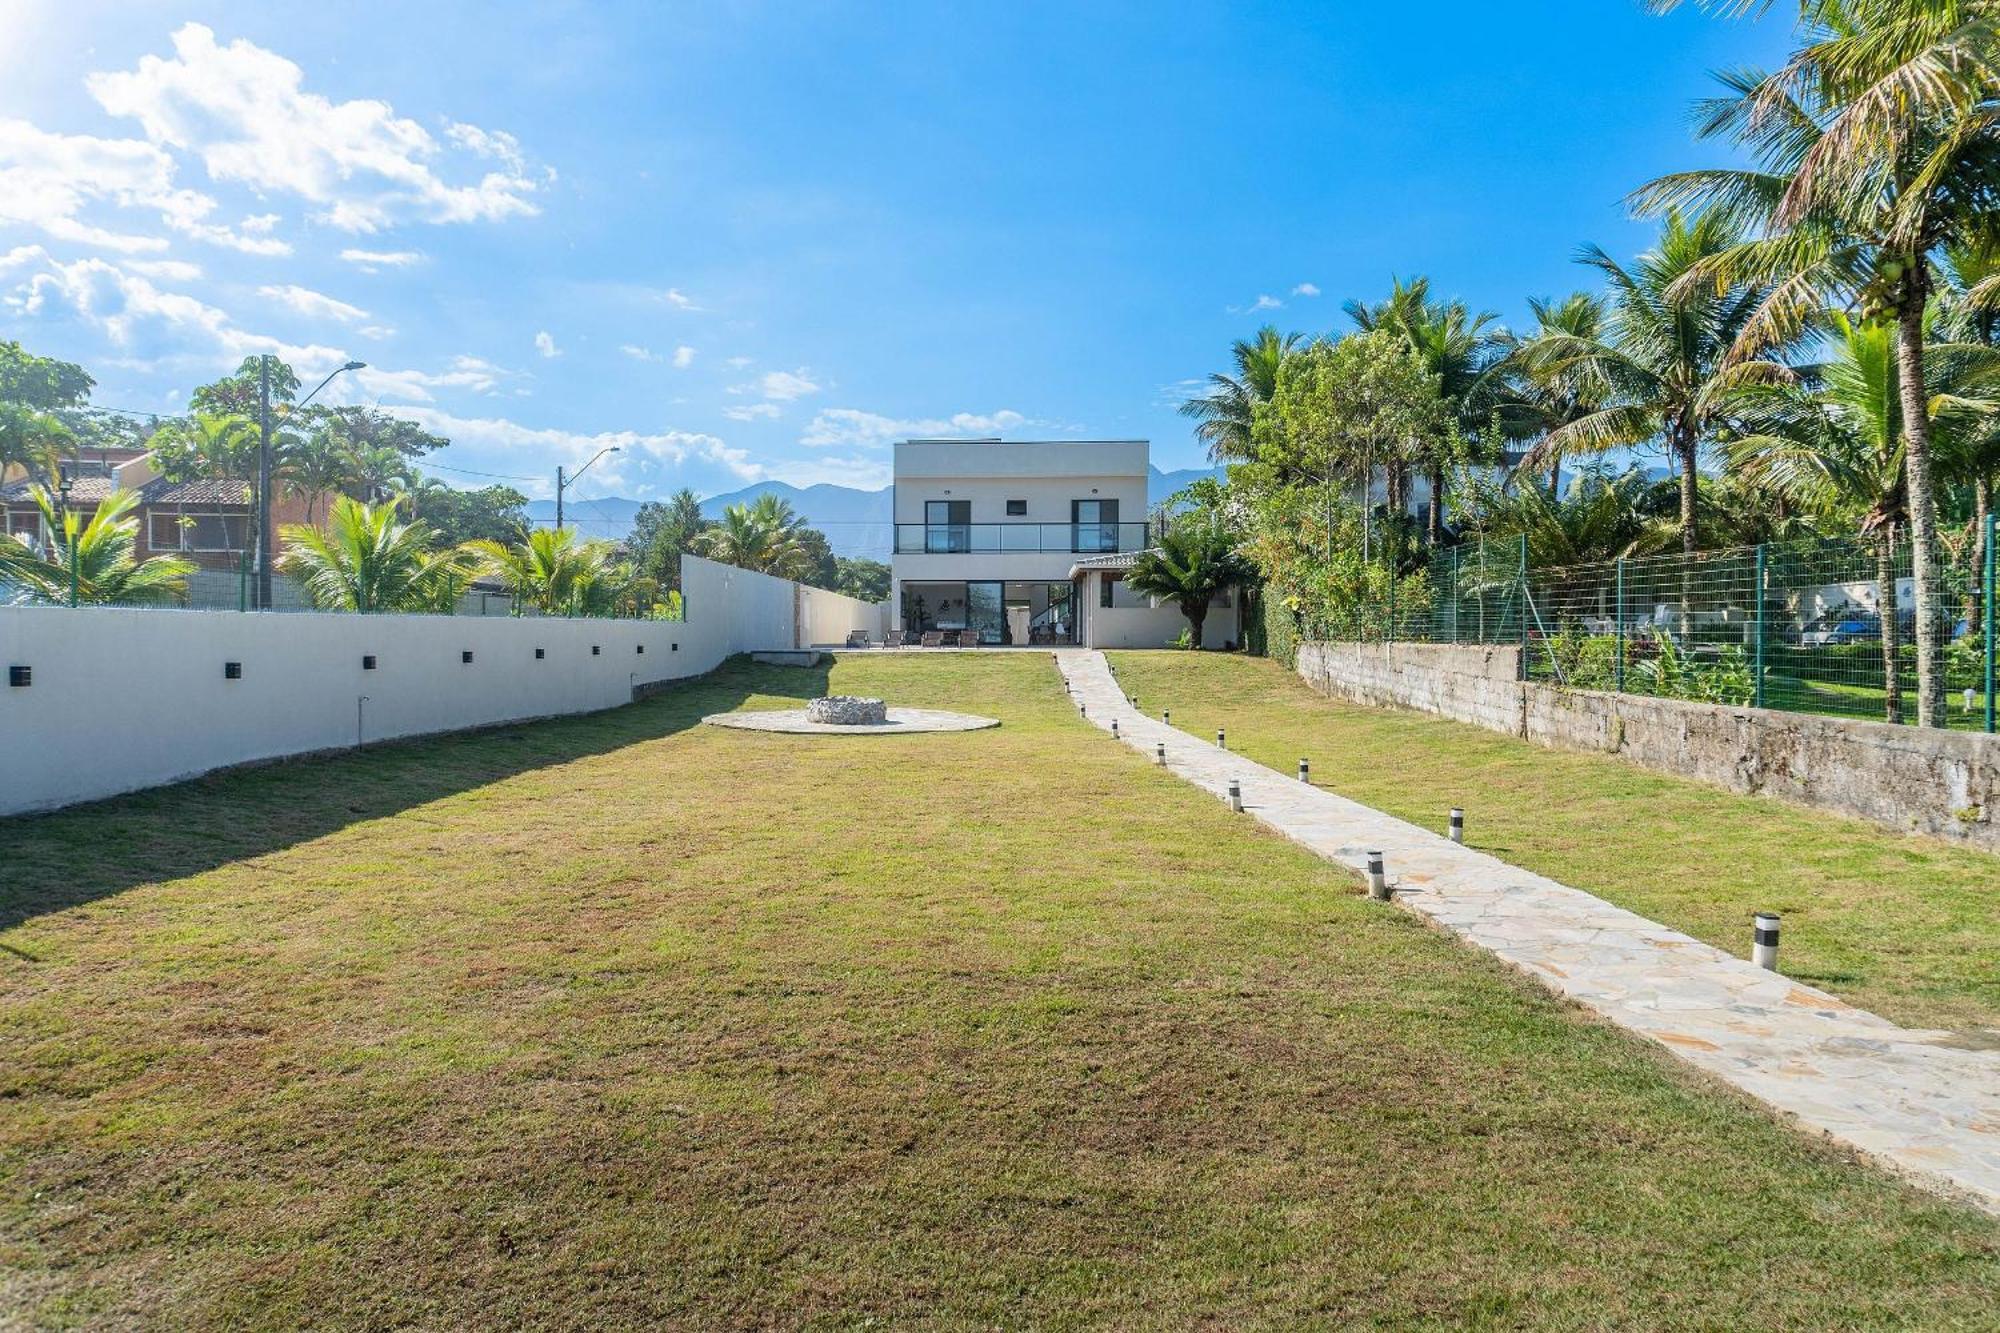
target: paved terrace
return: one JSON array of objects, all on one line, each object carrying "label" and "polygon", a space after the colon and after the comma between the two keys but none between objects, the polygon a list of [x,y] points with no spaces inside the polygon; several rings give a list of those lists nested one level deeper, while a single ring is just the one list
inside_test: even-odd
[{"label": "paved terrace", "polygon": [[[1225,800],[1230,779],[1239,780],[1246,813],[1331,860],[1364,872],[1369,851],[1382,851],[1397,903],[1510,962],[1544,984],[1813,1128],[1923,1182],[1960,1193],[2000,1214],[2000,1052],[1956,1048],[1949,1033],[1906,1029],[1609,903],[1267,768],[1139,713],[1129,704],[1101,652],[1057,653],[1056,662],[1091,722],[1107,732],[1115,718],[1121,739],[1152,758],[1163,741],[1172,773]],[[1340,755],[1314,755],[1313,764],[1338,764]]]}]

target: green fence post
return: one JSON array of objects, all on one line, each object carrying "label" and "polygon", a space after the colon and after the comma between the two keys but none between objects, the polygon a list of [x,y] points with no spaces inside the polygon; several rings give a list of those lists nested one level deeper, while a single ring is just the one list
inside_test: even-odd
[{"label": "green fence post", "polygon": [[1616,559],[1615,628],[1614,691],[1623,692],[1625,658],[1625,558]]},{"label": "green fence post", "polygon": [[1756,598],[1753,706],[1760,708],[1765,706],[1765,657],[1766,583],[1767,575],[1766,544],[1760,543],[1755,550],[1755,592]]},{"label": "green fence post", "polygon": [[1989,513],[1985,538],[1983,581],[1984,593],[1982,604],[1984,627],[1984,676],[1985,698],[1984,729],[1988,734],[1996,730],[1995,671],[1995,620],[1994,599],[1996,587],[1995,535],[2000,526],[2000,515]]}]

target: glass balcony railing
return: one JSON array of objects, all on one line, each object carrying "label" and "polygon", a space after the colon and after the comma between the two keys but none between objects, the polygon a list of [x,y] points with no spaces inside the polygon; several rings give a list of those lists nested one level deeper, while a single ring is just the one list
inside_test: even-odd
[{"label": "glass balcony railing", "polygon": [[1080,554],[1100,554],[1141,551],[1149,545],[1149,524],[1143,522],[1121,523],[1001,523],[899,523],[895,525],[895,553],[900,554],[970,554],[1054,552]]}]

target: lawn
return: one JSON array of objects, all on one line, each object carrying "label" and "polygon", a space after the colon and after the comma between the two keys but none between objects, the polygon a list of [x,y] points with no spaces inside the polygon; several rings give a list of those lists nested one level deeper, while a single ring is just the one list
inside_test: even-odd
[{"label": "lawn", "polygon": [[1470,844],[1743,955],[1749,951],[1751,915],[1762,909],[1783,913],[1783,970],[1904,1024],[1954,1029],[1978,1044],[2000,1039],[2000,856],[1659,774],[1609,756],[1552,750],[1429,714],[1356,706],[1323,698],[1278,663],[1229,655],[1155,652],[1112,654],[1119,677],[1150,713],[1170,707],[1176,725],[1205,738],[1225,726],[1231,747],[1287,774],[1309,756],[1315,782],[1382,810],[1441,832],[1450,806],[1465,807]]},{"label": "lawn", "polygon": [[[627,709],[231,774],[0,828],[0,1325],[12,1327],[1168,1328],[1423,1327],[1989,1327],[2000,1290],[2000,1222],[1914,1190],[1803,1134],[1402,913],[1365,901],[1347,876],[1161,772],[1075,718],[1045,655],[843,659],[830,673],[737,666]],[[701,713],[821,692],[833,688],[1001,716],[994,732],[868,739],[770,736],[695,726]],[[1277,680],[1231,661],[1159,658],[1174,685]]]}]

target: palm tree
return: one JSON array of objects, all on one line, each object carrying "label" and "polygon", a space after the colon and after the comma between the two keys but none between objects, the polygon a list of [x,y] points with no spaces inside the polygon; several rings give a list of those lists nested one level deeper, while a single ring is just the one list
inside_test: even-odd
[{"label": "palm tree", "polygon": [[[1490,414],[1497,404],[1495,370],[1500,361],[1505,334],[1490,327],[1497,316],[1491,312],[1472,312],[1462,300],[1432,301],[1427,277],[1406,284],[1394,280],[1390,298],[1374,307],[1352,300],[1343,307],[1362,332],[1385,330],[1402,338],[1437,381],[1438,390],[1452,416],[1460,441],[1475,440],[1486,435]],[[1426,538],[1434,547],[1442,541],[1447,469],[1452,462],[1447,445],[1417,446],[1413,460],[1424,468],[1432,494]],[[1400,493],[1391,500],[1400,506]]]},{"label": "palm tree", "polygon": [[356,483],[354,460],[338,437],[330,431],[320,430],[301,443],[294,452],[286,471],[286,480],[290,489],[306,498],[306,524],[312,524],[319,501],[326,495],[344,492]]},{"label": "palm tree", "polygon": [[21,467],[29,480],[55,484],[60,472],[60,458],[65,449],[74,447],[75,438],[70,429],[54,415],[17,403],[0,403],[0,480],[4,480],[10,467]]},{"label": "palm tree", "polygon": [[1725,421],[1730,392],[1747,384],[1787,378],[1791,372],[1771,361],[1731,361],[1743,329],[1766,299],[1763,286],[1741,285],[1723,289],[1682,280],[1737,244],[1738,237],[1718,214],[1703,215],[1690,223],[1671,213],[1657,245],[1628,269],[1596,246],[1586,247],[1579,260],[1605,274],[1611,300],[1600,331],[1594,335],[1547,329],[1522,348],[1522,362],[1531,376],[1572,377],[1604,386],[1602,405],[1548,432],[1523,461],[1523,468],[1540,469],[1559,456],[1604,452],[1662,441],[1680,476],[1680,526],[1684,554],[1698,549],[1697,479],[1700,456]]},{"label": "palm tree", "polygon": [[135,559],[138,520],[128,516],[139,500],[137,491],[115,492],[99,503],[86,521],[77,509],[61,509],[47,488],[39,485],[31,492],[51,540],[47,556],[37,556],[15,539],[0,543],[0,583],[12,585],[28,600],[52,604],[68,603],[73,590],[78,603],[97,605],[159,605],[177,602],[185,598],[187,577],[197,566],[179,556],[155,556],[142,561]]},{"label": "palm tree", "polygon": [[1255,575],[1251,564],[1236,551],[1233,538],[1219,523],[1192,518],[1168,527],[1154,548],[1140,554],[1125,577],[1126,585],[1135,592],[1176,602],[1189,624],[1195,649],[1201,649],[1205,616],[1214,597],[1231,586],[1245,583]]},{"label": "palm tree", "polygon": [[1593,469],[1582,472],[1565,495],[1557,496],[1538,486],[1519,486],[1508,489],[1472,482],[1470,507],[1473,524],[1486,538],[1526,538],[1528,561],[1535,567],[1564,567],[1601,562],[1629,555],[1641,548],[1652,527],[1642,503],[1650,486],[1643,473],[1633,469],[1616,475]]},{"label": "palm tree", "polygon": [[[1955,247],[1947,252],[1944,271],[1950,290],[1944,305],[1943,328],[1950,338],[1988,349],[2000,348],[2000,235],[1987,240]],[[1968,622],[1983,637],[1987,618],[1993,611],[1985,602],[1982,572],[1987,562],[1993,479],[2000,470],[2000,417],[1970,424],[1955,450],[1952,471],[1972,488],[1971,543],[1970,567],[1974,575],[1968,582]]]},{"label": "palm tree", "polygon": [[473,562],[462,550],[434,550],[435,533],[420,524],[399,521],[399,503],[373,505],[340,495],[330,506],[326,528],[289,524],[284,530],[286,548],[276,567],[300,581],[316,610],[353,612],[448,611],[465,582]]},{"label": "palm tree", "polygon": [[1918,643],[1918,712],[1922,726],[1944,726],[1943,614],[1932,447],[1923,399],[1926,312],[1937,281],[1932,263],[1944,249],[1976,240],[1990,226],[1992,201],[2000,187],[2000,115],[1994,105],[2000,44],[1991,5],[1907,0],[1809,0],[1800,7],[1805,43],[1778,72],[1743,70],[1723,76],[1727,95],[1705,104],[1702,135],[1727,138],[1752,152],[1757,169],[1688,171],[1654,181],[1634,197],[1642,208],[1708,207],[1761,233],[1702,263],[1688,284],[1746,281],[1768,287],[1768,296],[1741,332],[1741,356],[1797,335],[1825,308],[1857,302],[1864,317],[1894,319],[1903,420]]},{"label": "palm tree", "polygon": [[369,500],[379,503],[398,493],[412,490],[421,480],[411,461],[404,453],[388,445],[371,444],[351,447],[347,455],[351,483]]},{"label": "palm tree", "polygon": [[[247,417],[227,413],[201,412],[192,417],[171,422],[153,437],[153,464],[161,474],[178,481],[199,478],[228,478],[252,482],[258,474],[260,441],[258,425]],[[278,439],[274,434],[274,467],[282,467],[284,460]]]},{"label": "palm tree", "polygon": [[518,604],[546,614],[603,613],[595,601],[610,569],[610,544],[599,542],[579,542],[574,529],[537,528],[510,545],[484,539],[470,543],[465,548],[482,559],[488,571],[505,581]]},{"label": "palm tree", "polygon": [[787,578],[795,578],[804,572],[811,556],[798,537],[799,520],[789,504],[771,493],[758,496],[750,505],[728,505],[721,521],[701,533],[694,544],[697,553],[727,564]]},{"label": "palm tree", "polygon": [[1280,334],[1274,326],[1266,325],[1250,341],[1236,340],[1231,347],[1237,374],[1212,373],[1208,378],[1208,392],[1180,403],[1179,412],[1197,422],[1194,435],[1207,446],[1214,462],[1247,461],[1254,457],[1253,426],[1256,406],[1271,399],[1281,363],[1301,339],[1299,333]]},{"label": "palm tree", "polygon": [[[1823,515],[1858,513],[1859,534],[1875,544],[1886,720],[1901,721],[1896,560],[1898,533],[1911,518],[1905,452],[1912,433],[1905,429],[1895,328],[1886,321],[1858,323],[1839,313],[1831,317],[1832,358],[1823,365],[1807,369],[1796,383],[1751,388],[1742,395],[1746,434],[1728,445],[1729,460],[1748,479]],[[1956,355],[1934,354],[1927,359],[1933,379],[1917,396],[1929,423],[1944,441],[1994,407],[1989,357],[1962,347]]]},{"label": "palm tree", "polygon": [[[1606,315],[1605,301],[1595,294],[1578,291],[1558,302],[1530,299],[1528,304],[1536,320],[1536,331],[1524,339],[1508,335],[1505,341],[1513,414],[1541,441],[1557,430],[1593,413],[1603,407],[1609,387],[1588,362],[1561,369],[1545,368],[1538,371],[1532,364],[1531,350],[1544,336],[1558,336],[1584,341],[1596,341],[1602,333]],[[1561,499],[1562,450],[1557,447],[1541,449],[1539,456],[1548,468],[1547,494],[1553,499]]]}]

